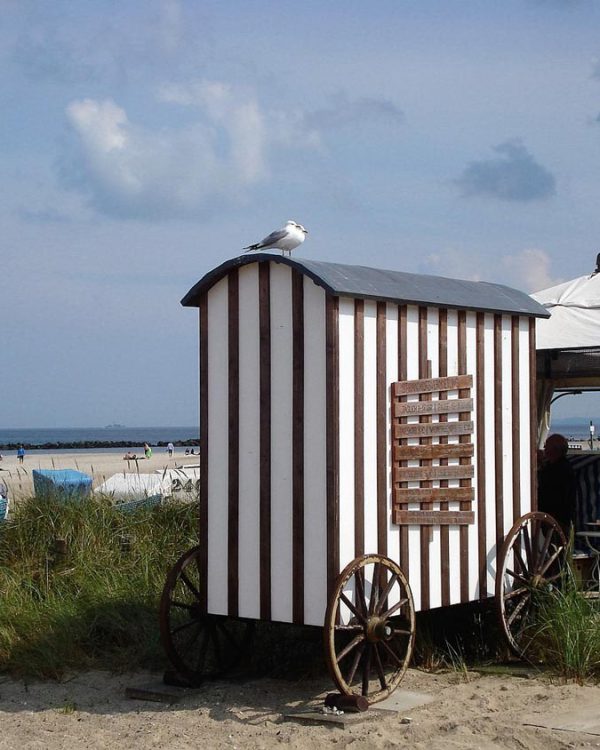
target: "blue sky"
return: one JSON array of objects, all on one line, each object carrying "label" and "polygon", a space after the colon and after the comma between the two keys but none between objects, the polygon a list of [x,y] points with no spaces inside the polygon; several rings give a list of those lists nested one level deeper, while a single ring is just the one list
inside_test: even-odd
[{"label": "blue sky", "polygon": [[[152,0],[123,2],[0,0],[0,195],[1,423],[11,427],[174,424],[197,424],[197,319],[195,311],[179,307],[180,298],[205,272],[292,217],[310,230],[301,254],[310,258],[501,282],[531,292],[592,271],[600,244],[600,4],[588,0],[507,0],[503,3],[393,0],[329,2]],[[598,397],[561,399],[556,415],[600,416]]]}]

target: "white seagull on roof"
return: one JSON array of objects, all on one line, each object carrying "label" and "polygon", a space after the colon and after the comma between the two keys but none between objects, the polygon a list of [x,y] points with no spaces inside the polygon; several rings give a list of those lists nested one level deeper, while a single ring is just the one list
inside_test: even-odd
[{"label": "white seagull on roof", "polygon": [[246,252],[267,249],[281,249],[283,255],[291,255],[291,251],[300,245],[304,240],[308,232],[302,225],[292,220],[288,220],[283,229],[274,231],[259,242],[243,248]]}]

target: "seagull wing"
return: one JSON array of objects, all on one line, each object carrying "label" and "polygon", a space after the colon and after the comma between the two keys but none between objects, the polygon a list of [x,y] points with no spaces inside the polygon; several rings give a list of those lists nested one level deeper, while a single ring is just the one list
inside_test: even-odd
[{"label": "seagull wing", "polygon": [[274,231],[258,243],[249,246],[242,249],[249,250],[253,250],[272,246],[279,241],[287,236],[288,232],[286,229]]}]

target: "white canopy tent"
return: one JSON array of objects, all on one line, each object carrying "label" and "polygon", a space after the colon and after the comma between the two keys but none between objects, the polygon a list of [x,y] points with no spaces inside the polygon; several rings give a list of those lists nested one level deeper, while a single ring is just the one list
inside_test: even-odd
[{"label": "white canopy tent", "polygon": [[536,338],[537,358],[539,437],[541,443],[548,428],[550,405],[557,392],[595,391],[600,389],[600,254],[595,271],[590,275],[580,277],[532,294],[533,298],[548,309],[551,318],[536,320]]}]

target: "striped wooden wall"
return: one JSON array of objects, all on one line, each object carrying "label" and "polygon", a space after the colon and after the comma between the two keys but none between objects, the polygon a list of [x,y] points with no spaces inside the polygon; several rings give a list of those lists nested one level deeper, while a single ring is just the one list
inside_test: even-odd
[{"label": "striped wooden wall", "polygon": [[[418,610],[467,601],[493,594],[497,545],[517,516],[530,509],[533,418],[529,417],[532,326],[527,318],[432,308],[327,296],[322,288],[290,266],[273,262],[259,262],[232,269],[200,299],[200,361],[201,491],[199,519],[205,587],[201,592],[208,612],[265,620],[322,625],[328,593],[338,572],[358,554],[377,551],[398,561],[409,577]],[[391,384],[401,380],[471,374],[476,447],[473,479],[432,480],[433,487],[473,485],[475,500],[467,506],[451,502],[432,505],[432,510],[475,510],[475,523],[465,526],[396,526],[392,521],[391,468]],[[463,440],[452,435],[439,442]],[[435,416],[431,419],[454,419],[452,415]]]},{"label": "striped wooden wall", "polygon": [[[518,516],[530,510],[532,485],[530,397],[530,324],[527,318],[349,299],[339,300],[339,371],[340,457],[339,486],[340,568],[360,553],[378,551],[398,561],[408,575],[418,609],[425,609],[493,596],[497,547]],[[463,460],[474,464],[474,479],[431,480],[432,487],[457,487],[472,484],[476,493],[474,503],[434,503],[431,510],[475,510],[475,523],[461,526],[398,526],[393,523],[391,509],[391,382],[429,377],[436,378],[464,374],[473,375],[472,393],[451,392],[449,397],[473,396],[473,413],[464,417],[475,422],[475,457]],[[471,441],[470,435],[428,439],[437,442]],[[432,465],[458,462],[463,459],[433,460]],[[431,420],[458,419],[457,415],[432,416]],[[424,487],[427,483],[409,482],[407,487]],[[418,444],[419,439],[409,439],[408,444]],[[418,511],[418,505],[407,506]]]},{"label": "striped wooden wall", "polygon": [[[335,403],[326,397],[325,382],[335,376],[335,368],[326,364],[327,346],[337,346],[327,338],[335,334],[337,315],[320,287],[287,265],[259,262],[233,270],[209,290],[200,304],[201,450],[202,475],[200,521],[200,542],[207,551],[201,562],[205,568],[207,585],[204,595],[208,612],[264,620],[322,625],[327,599],[328,570],[334,563],[334,516],[328,517],[327,488],[336,478],[327,449],[328,419]],[[332,433],[328,444],[335,449]]]}]

